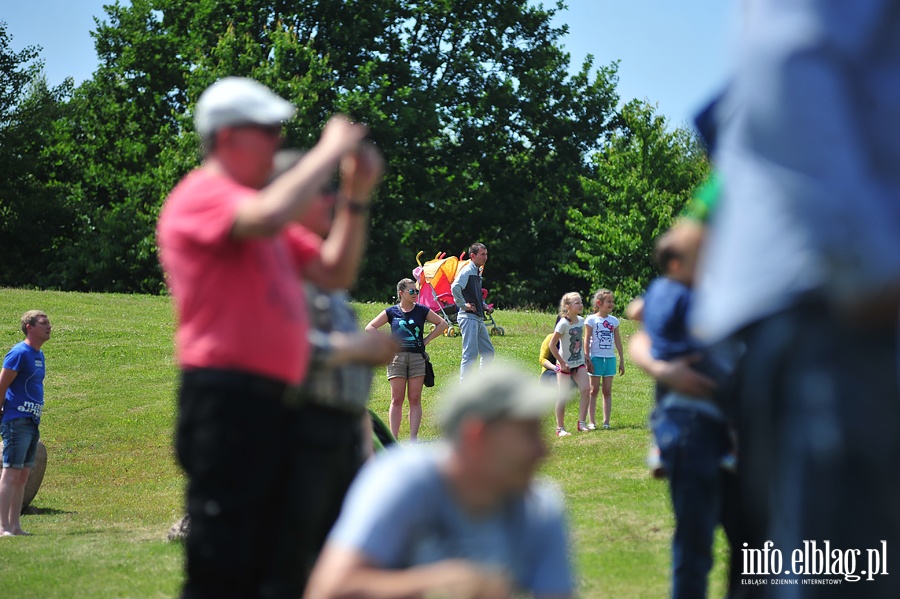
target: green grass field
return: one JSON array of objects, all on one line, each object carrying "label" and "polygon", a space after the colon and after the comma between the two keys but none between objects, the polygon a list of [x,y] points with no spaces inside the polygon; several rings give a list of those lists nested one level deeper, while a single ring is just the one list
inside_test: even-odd
[{"label": "green grass field", "polygon": [[[64,293],[0,289],[0,349],[4,351],[22,339],[17,320],[26,309],[46,310],[53,324],[53,337],[43,348],[47,357],[46,404],[41,429],[49,457],[44,483],[22,525],[34,536],[0,539],[0,595],[21,598],[117,598],[174,597],[181,586],[182,547],[164,540],[168,527],[181,515],[183,480],[172,451],[176,370],[172,350],[173,314],[168,297]],[[557,440],[549,416],[545,429],[552,453],[543,471],[562,485],[566,495],[582,598],[660,598],[668,594],[669,543],[673,523],[665,484],[650,478],[643,463],[650,436],[644,424],[653,399],[651,381],[630,366],[624,377],[616,377],[613,389],[613,430],[579,434]],[[507,335],[493,338],[498,354],[538,373],[537,355],[541,340],[552,328],[554,315],[536,312],[498,311],[494,316]],[[438,380],[435,388],[425,390],[422,440],[435,439],[439,434],[431,415],[441,387],[457,376],[461,339],[441,338],[429,347]],[[717,538],[717,562],[711,577],[711,597],[725,594],[725,546],[721,533]],[[372,389],[372,407],[386,420],[390,390],[381,370]],[[383,305],[357,304],[362,324],[382,310]],[[571,403],[566,418],[570,430],[574,430],[577,407]],[[626,344],[635,324],[625,321],[621,327]],[[400,438],[409,436],[404,426]]]}]

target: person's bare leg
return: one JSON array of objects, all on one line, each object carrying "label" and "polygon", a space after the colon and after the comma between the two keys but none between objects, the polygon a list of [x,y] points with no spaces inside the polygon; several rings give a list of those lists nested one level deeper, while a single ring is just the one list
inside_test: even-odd
[{"label": "person's bare leg", "polygon": [[566,401],[565,399],[569,392],[570,388],[570,375],[557,372],[557,381],[560,391],[560,396],[556,403],[556,413],[557,429],[564,429],[564,424]]},{"label": "person's bare leg", "polygon": [[0,477],[0,536],[12,536],[13,532],[10,521],[10,508],[13,492],[14,469],[10,468],[4,468]]},{"label": "person's bare leg", "polygon": [[408,391],[407,393],[409,404],[410,442],[417,442],[417,437],[423,414],[421,402],[422,394],[424,383],[424,377],[415,377],[408,380]]},{"label": "person's bare leg", "polygon": [[580,392],[579,413],[579,418],[580,422],[586,422],[590,398],[590,389],[589,376],[584,368],[578,368],[572,375]]},{"label": "person's bare leg", "polygon": [[407,379],[402,377],[394,377],[389,380],[391,391],[391,401],[389,409],[389,424],[391,431],[395,438],[399,440],[399,432],[402,420],[402,413],[407,384]]},{"label": "person's bare leg", "polygon": [[612,389],[614,377],[612,376],[602,377],[603,408],[603,424],[608,426],[610,424],[612,397]]},{"label": "person's bare leg", "polygon": [[23,468],[20,472],[19,484],[14,487],[11,505],[10,521],[15,535],[29,535],[21,526],[21,514],[24,498],[24,493],[27,481],[30,475],[32,468]]},{"label": "person's bare leg", "polygon": [[21,527],[20,518],[24,494],[24,490],[31,468],[4,468],[0,477],[0,536],[8,536],[25,534]]},{"label": "person's bare leg", "polygon": [[596,425],[597,400],[601,387],[601,382],[606,379],[602,377],[589,376],[590,385],[589,416],[591,424]]}]

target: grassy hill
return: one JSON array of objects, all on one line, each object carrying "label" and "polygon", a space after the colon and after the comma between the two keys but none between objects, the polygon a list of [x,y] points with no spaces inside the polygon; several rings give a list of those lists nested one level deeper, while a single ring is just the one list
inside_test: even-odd
[{"label": "grassy hill", "polygon": [[[41,429],[50,456],[43,485],[22,525],[35,536],[0,539],[0,594],[18,597],[63,598],[176,597],[181,581],[181,545],[165,542],[166,529],[181,515],[183,480],[172,451],[176,372],[172,346],[173,314],[168,297],[65,293],[0,289],[0,348],[3,352],[23,338],[17,324],[23,311],[35,308],[47,311],[53,325],[53,337],[43,348],[47,357],[46,404]],[[665,483],[650,479],[643,462],[650,437],[645,424],[652,401],[652,384],[644,374],[629,366],[625,376],[616,378],[613,389],[613,430],[579,434],[559,440],[553,434],[553,421],[548,417],[546,429],[552,453],[543,471],[561,484],[566,494],[582,597],[659,598],[668,593],[669,541],[673,523]],[[542,339],[552,328],[554,315],[535,312],[498,311],[494,317],[507,334],[493,339],[498,353],[538,373],[537,354]],[[424,390],[425,417],[419,438],[426,440],[439,436],[431,414],[441,387],[458,376],[460,338],[439,338],[429,349],[437,376],[436,388]],[[372,407],[387,420],[389,389],[383,370],[377,373],[371,399]],[[712,576],[710,596],[723,596],[725,587],[724,542],[717,537],[717,564]],[[357,304],[362,325],[377,314],[384,305]],[[573,431],[578,409],[570,403],[566,422]],[[636,327],[625,320],[622,327],[625,343]],[[404,424],[400,438],[409,436]]]}]

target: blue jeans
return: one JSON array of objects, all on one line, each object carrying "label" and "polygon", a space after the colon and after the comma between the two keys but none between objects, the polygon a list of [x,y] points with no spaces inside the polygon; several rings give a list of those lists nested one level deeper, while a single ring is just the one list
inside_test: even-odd
[{"label": "blue jeans", "polygon": [[476,357],[480,356],[480,367],[491,361],[495,351],[483,319],[475,315],[460,311],[457,318],[462,338],[462,356],[460,370],[460,379],[463,379],[468,370],[474,365]]},{"label": "blue jeans", "polygon": [[38,442],[40,437],[38,424],[30,417],[8,419],[0,424],[0,431],[4,444],[2,457],[3,467],[18,469],[34,467]]},{"label": "blue jeans", "polygon": [[651,416],[651,426],[660,450],[660,456],[669,480],[671,497],[676,524],[672,545],[673,579],[672,598],[677,599],[706,598],[708,574],[712,565],[712,547],[715,528],[723,520],[725,479],[727,475],[720,467],[720,460],[729,449],[730,444],[727,427],[724,420],[715,418],[698,410],[680,407],[658,407]]}]

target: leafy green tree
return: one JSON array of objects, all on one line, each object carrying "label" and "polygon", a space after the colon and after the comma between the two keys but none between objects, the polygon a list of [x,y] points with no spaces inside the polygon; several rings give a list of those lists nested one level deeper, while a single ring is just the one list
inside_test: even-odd
[{"label": "leafy green tree", "polygon": [[657,115],[653,106],[634,100],[620,110],[617,128],[593,157],[593,175],[582,179],[585,203],[569,209],[568,227],[576,243],[565,271],[587,281],[591,290],[603,287],[613,289],[623,301],[640,295],[657,272],[653,260],[653,246],[656,238],[670,227],[694,189],[710,169],[702,145],[694,133],[683,129],[668,130],[664,116]]},{"label": "leafy green tree", "polygon": [[[487,275],[493,299],[507,305],[551,305],[562,292],[612,280],[620,288],[645,277],[648,240],[671,219],[691,186],[695,143],[685,131],[667,132],[662,120],[635,103],[616,113],[617,63],[595,68],[590,56],[575,75],[569,75],[569,56],[558,43],[567,29],[549,24],[561,1],[547,8],[521,0],[297,0],[133,0],[129,5],[111,4],[93,34],[100,64],[92,79],[76,88],[39,94],[53,120],[40,144],[46,183],[55,193],[68,224],[55,226],[44,276],[27,283],[74,289],[156,293],[164,289],[157,261],[154,228],[161,204],[175,183],[201,160],[190,114],[202,90],[224,75],[252,76],[298,106],[298,116],[285,127],[288,146],[311,146],[328,116],[340,111],[368,124],[389,165],[373,206],[371,242],[356,293],[361,298],[386,300],[398,279],[409,275],[419,249],[429,258],[440,251],[458,255],[474,241],[486,242],[492,252]],[[35,74],[19,68],[20,83]],[[19,56],[16,65],[35,58]]]},{"label": "leafy green tree", "polygon": [[15,53],[12,49],[6,23],[0,21],[0,165],[0,230],[0,286],[39,285],[48,274],[58,240],[69,237],[75,214],[67,184],[56,179],[60,167],[46,149],[51,143],[56,125],[65,110],[65,100],[71,92],[71,80],[56,88],[50,88],[42,74],[43,63],[39,58],[39,48],[31,46]]},{"label": "leafy green tree", "polygon": [[[301,112],[311,104],[298,96],[315,90],[317,82],[299,75],[304,60],[318,65],[319,59],[295,46],[296,40],[283,30],[259,29],[263,14],[254,2],[182,2],[135,0],[128,6],[117,5],[106,6],[108,21],[98,22],[94,35],[100,64],[92,79],[76,89],[70,102],[69,117],[60,127],[53,151],[77,166],[70,179],[77,182],[79,210],[75,234],[57,254],[50,285],[68,289],[155,293],[165,290],[156,254],[155,225],[163,200],[178,180],[200,162],[199,141],[191,130],[190,110],[202,90],[221,76],[236,74],[257,78],[300,105]],[[314,139],[315,128],[297,132],[292,127],[291,138]]]},{"label": "leafy green tree", "polygon": [[410,3],[385,37],[390,46],[389,60],[376,56],[354,75],[348,92],[335,107],[360,116],[373,125],[373,135],[388,155],[390,170],[376,208],[370,255],[381,257],[377,263],[370,259],[361,287],[369,297],[407,274],[415,251],[459,253],[475,240],[486,242],[491,250],[488,276],[494,299],[511,304],[547,304],[569,282],[558,268],[565,242],[565,210],[585,168],[583,157],[604,135],[615,104],[615,64],[591,74],[590,58],[575,77],[567,75],[569,59],[557,42],[566,29],[549,26],[553,11],[531,6],[526,2],[455,2]]},{"label": "leafy green tree", "polygon": [[0,20],[0,125],[7,126],[13,117],[15,109],[29,82],[42,69],[42,64],[39,60],[39,49],[33,46],[29,46],[18,52],[13,51],[11,44],[12,37],[8,32],[8,26],[6,22]]},{"label": "leafy green tree", "polygon": [[[569,59],[557,42],[565,30],[549,26],[554,10],[531,6],[525,1],[432,0],[417,3],[394,0],[349,1],[201,0],[135,0],[128,6],[112,5],[94,34],[101,65],[93,79],[77,90],[68,150],[85,166],[81,240],[70,247],[66,285],[153,290],[152,217],[174,181],[198,161],[188,114],[203,88],[224,75],[244,75],[258,79],[298,105],[300,117],[287,128],[291,145],[311,145],[328,115],[339,110],[371,125],[371,135],[388,159],[388,174],[374,205],[372,241],[358,291],[361,296],[382,298],[412,268],[416,251],[458,253],[477,239],[491,245],[495,297],[511,303],[545,303],[567,277],[555,268],[535,268],[535,262],[558,263],[564,249],[566,209],[586,167],[583,157],[604,135],[615,104],[615,64],[592,73],[590,60],[574,78],[567,75]],[[120,221],[132,213],[130,228]]]}]

